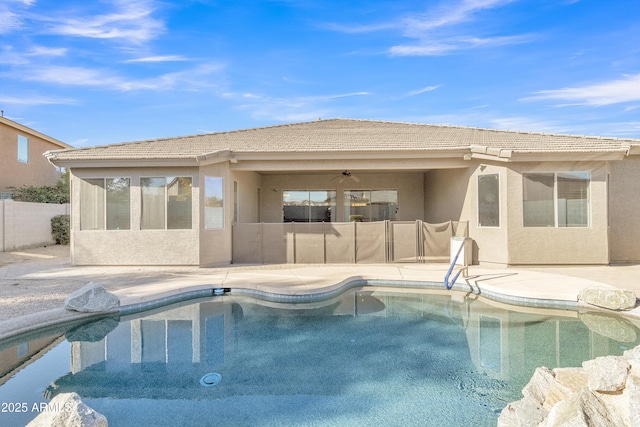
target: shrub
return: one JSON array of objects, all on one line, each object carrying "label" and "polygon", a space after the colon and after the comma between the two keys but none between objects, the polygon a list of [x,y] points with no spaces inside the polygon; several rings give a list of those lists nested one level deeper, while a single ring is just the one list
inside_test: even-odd
[{"label": "shrub", "polygon": [[66,214],[54,216],[51,220],[52,234],[56,244],[67,245],[70,243],[70,216]]},{"label": "shrub", "polygon": [[13,199],[17,201],[44,203],[61,203],[59,204],[69,203],[69,172],[65,170],[65,172],[54,186],[43,186],[39,187],[33,186],[9,187],[14,193]]}]

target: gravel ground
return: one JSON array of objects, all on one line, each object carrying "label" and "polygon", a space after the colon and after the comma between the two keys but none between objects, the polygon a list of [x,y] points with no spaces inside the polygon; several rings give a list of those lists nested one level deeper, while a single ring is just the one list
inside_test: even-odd
[{"label": "gravel ground", "polygon": [[[88,282],[77,280],[53,279],[50,280],[42,279],[35,280],[19,278],[12,278],[8,279],[0,279],[0,322],[13,318],[34,313],[62,307],[67,296]],[[69,258],[69,246],[54,245],[50,246],[20,250],[12,252],[0,252],[0,268],[11,264],[31,262],[57,258]]]}]

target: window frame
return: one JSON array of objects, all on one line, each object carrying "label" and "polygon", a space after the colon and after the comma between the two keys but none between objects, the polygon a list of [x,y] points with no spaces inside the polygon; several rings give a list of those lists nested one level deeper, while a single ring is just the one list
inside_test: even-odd
[{"label": "window frame", "polygon": [[[342,191],[343,203],[343,220],[346,222],[364,222],[393,221],[397,221],[397,213],[399,209],[399,192],[398,188],[374,188],[372,189],[346,189]],[[393,218],[381,219],[373,219],[371,207],[373,204],[373,192],[395,192],[395,210]],[[357,214],[352,214],[351,209],[353,206],[347,194],[352,192],[369,192],[369,198],[367,206],[369,213],[368,217],[358,221]]]},{"label": "window frame", "polygon": [[[132,228],[132,200],[131,198],[132,176],[109,176],[107,177],[79,177],[80,181],[82,181],[80,185],[80,206],[79,210],[80,218],[80,231],[130,231]],[[116,179],[125,179],[129,181],[129,190],[128,207],[129,215],[128,228],[108,228],[108,213],[107,180],[113,180]],[[102,228],[83,228],[82,226],[84,213],[83,210],[83,192],[82,188],[83,188],[82,182],[87,182],[91,180],[95,181],[102,180],[103,187],[102,188],[103,192],[102,197],[102,215],[97,222],[102,224]]]},{"label": "window frame", "polygon": [[[500,195],[500,173],[496,172],[491,173],[485,173],[477,175],[476,185],[477,203],[477,223],[478,227],[485,228],[500,228],[501,224],[501,218]],[[481,219],[481,215],[480,184],[480,178],[489,176],[495,176],[497,179],[497,198],[496,202],[497,206],[497,225],[483,225]]]},{"label": "window frame", "polygon": [[[321,189],[315,190],[304,189],[300,190],[294,189],[286,189],[282,191],[282,222],[285,223],[293,222],[310,223],[332,222],[336,222],[337,198],[337,191],[332,189]],[[289,193],[307,193],[307,204],[306,221],[286,221],[285,212],[285,197]],[[312,206],[319,206],[323,207],[326,206],[330,211],[330,216],[328,221],[312,221],[313,216],[311,214],[311,210]],[[325,193],[330,200],[330,195],[333,194],[334,204],[330,203],[326,205],[314,205],[311,203],[313,199],[310,193]]]},{"label": "window frame", "polygon": [[[526,228],[554,228],[558,229],[585,228],[591,228],[592,224],[592,214],[591,210],[592,202],[592,175],[591,171],[581,170],[562,170],[558,171],[548,171],[522,172],[522,225]],[[525,202],[524,195],[525,177],[528,175],[553,175],[553,225],[525,225]],[[563,174],[576,175],[583,174],[587,176],[586,199],[586,225],[560,225],[559,216],[560,212],[559,203],[558,176]]]},{"label": "window frame", "polygon": [[[214,176],[204,175],[204,204],[203,202],[204,209],[204,230],[217,230],[224,229],[225,225],[226,218],[225,211],[225,189],[224,182],[225,178],[218,176]],[[219,180],[221,193],[220,195],[221,205],[220,207],[222,212],[221,223],[219,226],[209,226],[207,219],[207,199],[212,196],[215,197],[215,194],[211,196],[207,196],[207,180]]]},{"label": "window frame", "polygon": [[[193,230],[193,214],[194,210],[193,205],[193,189],[194,177],[191,175],[156,175],[152,176],[142,176],[139,178],[140,198],[140,231],[153,231],[162,230],[166,231],[175,230],[181,231],[186,230]],[[169,184],[175,180],[184,179],[182,178],[187,178],[191,180],[190,207],[190,226],[187,228],[169,228],[169,199],[168,192]],[[146,179],[164,179],[163,189],[164,187],[163,197],[164,195],[163,228],[147,228],[143,227],[144,215],[143,186],[142,182]]]},{"label": "window frame", "polygon": [[[17,161],[20,163],[29,164],[29,148],[30,142],[28,137],[23,135],[17,134]],[[23,153],[24,157],[20,155]]]}]

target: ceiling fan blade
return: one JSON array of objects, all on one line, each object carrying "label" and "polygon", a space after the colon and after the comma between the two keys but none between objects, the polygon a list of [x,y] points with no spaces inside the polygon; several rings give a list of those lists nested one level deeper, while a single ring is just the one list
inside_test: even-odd
[{"label": "ceiling fan blade", "polygon": [[349,175],[349,176],[354,182],[358,183],[360,182],[360,178],[356,176],[352,175]]}]

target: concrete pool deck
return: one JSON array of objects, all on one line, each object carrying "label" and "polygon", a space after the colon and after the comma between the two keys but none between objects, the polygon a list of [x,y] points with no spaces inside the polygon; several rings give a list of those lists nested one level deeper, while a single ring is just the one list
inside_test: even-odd
[{"label": "concrete pool deck", "polygon": [[[333,290],[351,281],[435,282],[442,283],[449,265],[440,263],[424,264],[347,264],[325,265],[235,265],[212,268],[185,267],[101,266],[74,266],[69,263],[68,247],[50,247],[4,253],[0,258],[0,309],[4,314],[0,322],[0,337],[8,330],[15,329],[16,322],[29,325],[29,316],[37,323],[36,317],[56,306],[60,310],[64,297],[88,282],[97,282],[120,297],[122,307],[141,304],[198,290],[217,288],[246,289],[284,295],[306,295]],[[629,289],[640,295],[640,265],[622,266],[598,266],[515,268],[496,268],[470,265],[467,278],[459,277],[457,289],[483,295],[500,295],[510,298],[575,302],[580,289],[595,286]],[[640,306],[624,314],[640,318]],[[56,298],[50,298],[55,291],[60,291]],[[12,261],[10,256],[17,257],[18,261]],[[38,302],[48,302],[49,306],[42,305]]]}]

